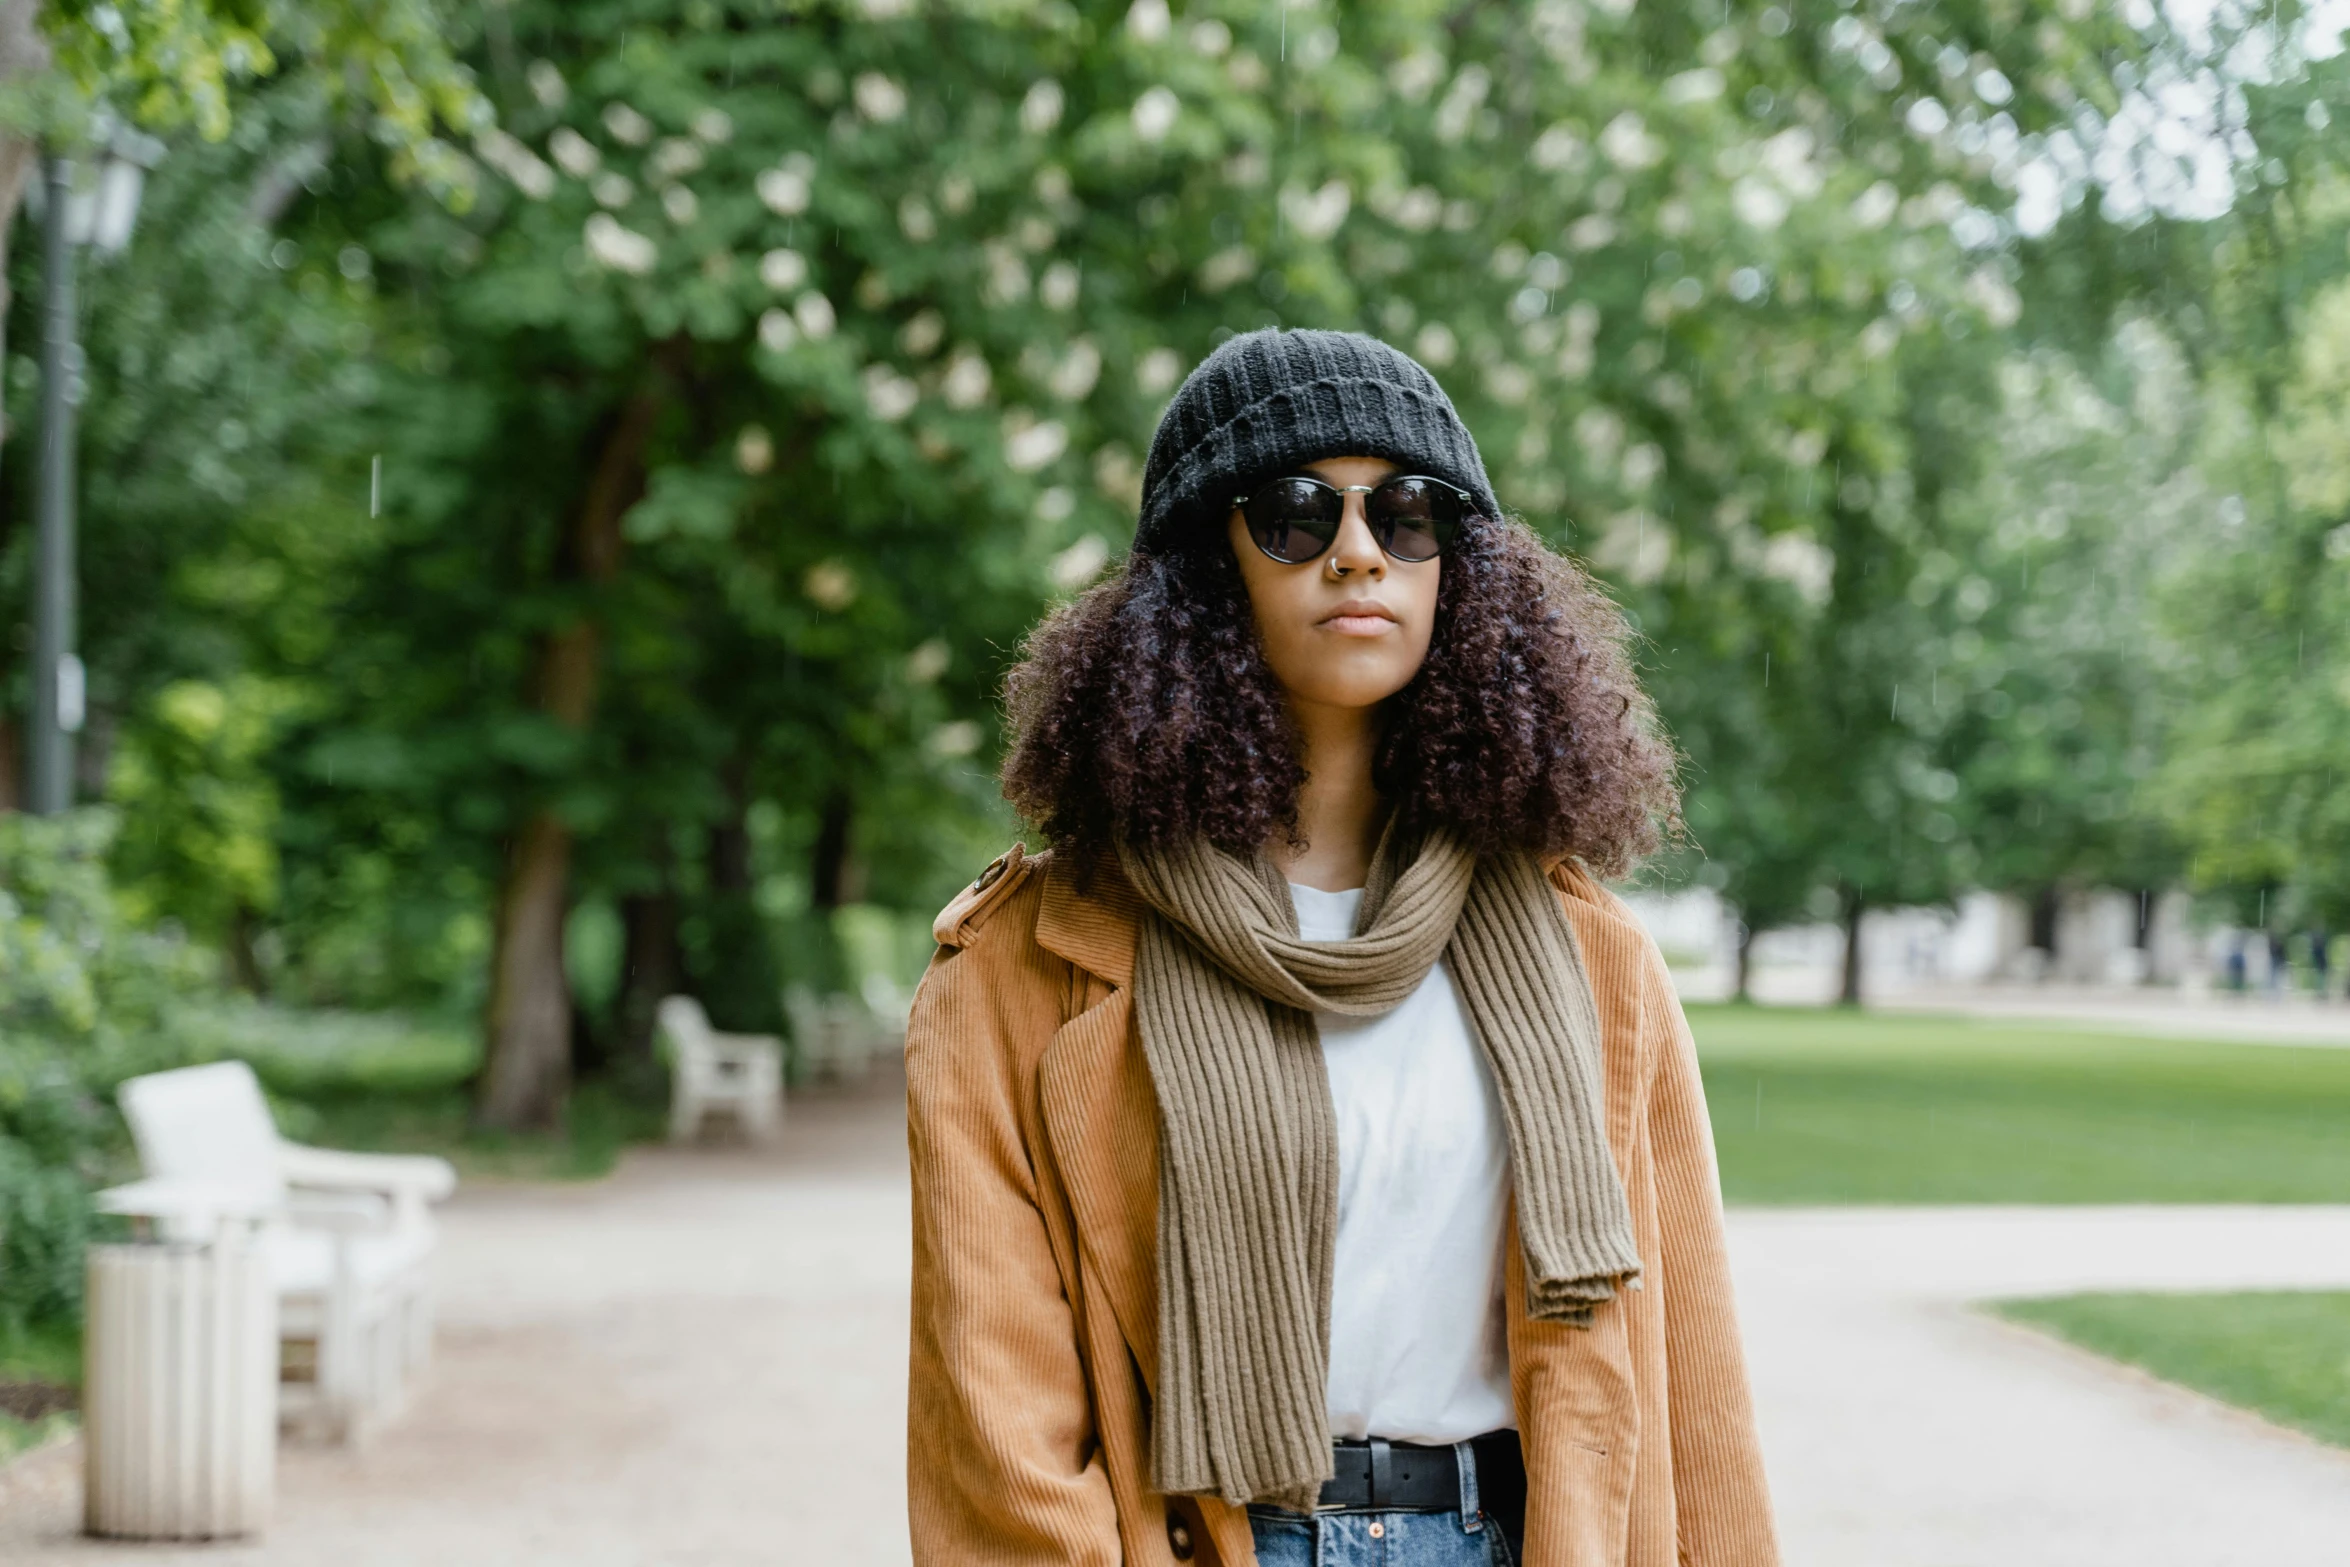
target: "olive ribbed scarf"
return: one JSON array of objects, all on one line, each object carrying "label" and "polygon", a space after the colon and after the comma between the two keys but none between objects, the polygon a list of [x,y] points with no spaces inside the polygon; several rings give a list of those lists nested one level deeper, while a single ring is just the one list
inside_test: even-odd
[{"label": "olive ribbed scarf", "polygon": [[1335,943],[1300,940],[1286,882],[1266,858],[1246,860],[1199,842],[1168,851],[1121,851],[1122,868],[1147,905],[1133,974],[1137,1018],[1160,1114],[1159,1365],[1154,1412],[1154,1488],[1310,1509],[1333,1466],[1325,1398],[1339,1166],[1335,1114],[1312,1012],[1373,1016],[1400,1004],[1445,957],[1493,1073],[1504,1112],[1530,1315],[1578,1324],[1640,1269],[1626,1199],[1605,1138],[1598,1017],[1571,928],[1548,879],[1523,855],[1477,856],[1444,831],[1417,845],[1391,830],[1375,856],[1355,938]]}]

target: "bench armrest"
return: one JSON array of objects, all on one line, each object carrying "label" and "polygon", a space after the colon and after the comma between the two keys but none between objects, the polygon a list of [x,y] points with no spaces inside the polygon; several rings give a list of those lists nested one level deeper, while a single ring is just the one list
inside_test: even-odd
[{"label": "bench armrest", "polygon": [[284,1211],[300,1226],[343,1233],[355,1233],[383,1229],[391,1222],[395,1213],[395,1203],[383,1195],[351,1191],[294,1190],[290,1193]]},{"label": "bench armrest", "polygon": [[281,1141],[279,1147],[280,1168],[289,1185],[328,1191],[370,1192],[413,1202],[437,1201],[448,1197],[456,1187],[456,1173],[448,1161],[434,1156],[376,1154],[323,1149]]},{"label": "bench armrest", "polygon": [[285,1210],[285,1196],[266,1187],[165,1178],[152,1178],[100,1191],[94,1201],[99,1211],[138,1218],[197,1222],[231,1218],[256,1221]]}]

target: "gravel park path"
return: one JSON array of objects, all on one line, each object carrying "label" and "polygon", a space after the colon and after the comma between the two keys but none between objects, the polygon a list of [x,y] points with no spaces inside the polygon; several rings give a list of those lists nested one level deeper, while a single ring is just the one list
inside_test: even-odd
[{"label": "gravel park path", "polygon": [[1791,1567],[2339,1567],[2350,1558],[2350,1455],[1966,1308],[1967,1301],[2092,1290],[2350,1287],[2350,1207],[2001,1208],[1734,1210],[1730,1234],[1768,1461]]},{"label": "gravel park path", "polygon": [[856,1094],[820,1093],[793,1100],[775,1153],[723,1148],[632,1151],[612,1180],[587,1185],[467,1186],[444,1210],[438,1355],[421,1395],[397,1421],[357,1453],[293,1446],[282,1449],[276,1520],[261,1542],[204,1547],[128,1546],[77,1540],[79,1449],[50,1448],[0,1478],[0,1562],[27,1567],[821,1567],[876,1567],[908,1561],[902,1500],[909,1229],[901,1090],[883,1080]]},{"label": "gravel park path", "polygon": [[[0,1560],[36,1567],[261,1563],[279,1567],[892,1567],[905,1562],[902,1450],[907,1218],[897,1085],[878,1080],[861,1091],[800,1098],[776,1152],[644,1150],[592,1187],[470,1187],[446,1211],[441,1359],[415,1407],[363,1451],[286,1450],[275,1526],[262,1542],[201,1548],[127,1547],[75,1539],[79,1451],[55,1446],[0,1473]],[[1964,1309],[1968,1299],[2103,1287],[2350,1286],[2350,1208],[1741,1210],[1732,1217],[1734,1252],[1790,1567],[2340,1567],[2350,1535],[2350,1457]]]}]

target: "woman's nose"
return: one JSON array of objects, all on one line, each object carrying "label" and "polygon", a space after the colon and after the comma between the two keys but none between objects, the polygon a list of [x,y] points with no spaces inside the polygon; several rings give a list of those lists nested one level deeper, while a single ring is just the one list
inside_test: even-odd
[{"label": "woman's nose", "polygon": [[1383,578],[1388,563],[1386,555],[1369,528],[1366,510],[1366,496],[1348,493],[1344,498],[1341,528],[1327,556],[1329,570],[1334,579],[1359,575],[1375,580]]}]

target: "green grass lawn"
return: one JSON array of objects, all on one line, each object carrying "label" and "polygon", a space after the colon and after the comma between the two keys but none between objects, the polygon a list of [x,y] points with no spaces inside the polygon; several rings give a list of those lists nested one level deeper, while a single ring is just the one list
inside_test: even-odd
[{"label": "green grass lawn", "polygon": [[2138,1038],[2011,1022],[1819,1009],[1693,1006],[1688,1011],[1699,1046],[1727,1200],[1754,1204],[1843,1203],[2350,1202],[2350,1050]]},{"label": "green grass lawn", "polygon": [[333,1148],[366,1151],[432,1153],[451,1159],[463,1177],[539,1180],[591,1180],[608,1174],[629,1144],[659,1139],[663,1128],[663,1108],[625,1100],[603,1084],[591,1083],[574,1090],[564,1131],[551,1134],[509,1134],[484,1131],[470,1125],[471,1098],[461,1084],[412,1092],[314,1090],[301,1098],[279,1098],[280,1130],[296,1140]]},{"label": "green grass lawn", "polygon": [[2186,1294],[2100,1293],[2000,1303],[1993,1309],[2013,1320],[2041,1328],[2082,1347],[2223,1400],[2333,1444],[2350,1447],[2350,1291]]},{"label": "green grass lawn", "polygon": [[52,1324],[33,1330],[0,1329],[0,1461],[42,1442],[74,1422],[74,1415],[56,1407],[58,1390],[78,1388],[81,1378],[79,1331],[70,1326]]}]

